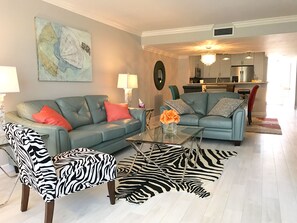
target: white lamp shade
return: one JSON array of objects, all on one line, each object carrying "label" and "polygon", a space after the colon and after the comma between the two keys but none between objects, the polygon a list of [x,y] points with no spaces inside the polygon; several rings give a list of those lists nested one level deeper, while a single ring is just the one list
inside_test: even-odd
[{"label": "white lamp shade", "polygon": [[209,53],[207,54],[202,54],[201,57],[201,62],[205,64],[206,66],[210,66],[211,65],[216,61],[216,54],[213,54]]},{"label": "white lamp shade", "polygon": [[138,84],[137,75],[135,74],[119,74],[118,76],[118,80],[117,87],[120,88],[129,89],[138,88]]},{"label": "white lamp shade", "polygon": [[16,67],[2,66],[0,66],[0,93],[2,94],[14,92],[20,92],[19,87],[17,75]]}]

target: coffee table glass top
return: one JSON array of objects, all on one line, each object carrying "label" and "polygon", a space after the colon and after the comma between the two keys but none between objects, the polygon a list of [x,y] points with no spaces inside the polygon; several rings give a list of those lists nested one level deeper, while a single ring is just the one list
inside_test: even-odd
[{"label": "coffee table glass top", "polygon": [[130,137],[126,139],[126,140],[130,142],[153,143],[160,144],[181,145],[183,144],[192,137],[198,135],[204,129],[203,127],[177,126],[177,133],[168,135],[163,133],[162,127],[157,127],[153,129],[146,130],[146,131]]}]

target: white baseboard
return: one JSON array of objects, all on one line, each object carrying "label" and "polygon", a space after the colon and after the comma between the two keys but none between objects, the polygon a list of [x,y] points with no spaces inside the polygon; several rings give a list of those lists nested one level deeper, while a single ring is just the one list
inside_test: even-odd
[{"label": "white baseboard", "polygon": [[[7,164],[2,165],[1,166],[7,173],[11,174],[15,173],[15,171],[13,165]],[[0,171],[0,175],[4,174],[4,173],[1,169]]]},{"label": "white baseboard", "polygon": [[266,112],[252,112],[252,116],[261,117],[266,117],[267,113],[266,115]]}]

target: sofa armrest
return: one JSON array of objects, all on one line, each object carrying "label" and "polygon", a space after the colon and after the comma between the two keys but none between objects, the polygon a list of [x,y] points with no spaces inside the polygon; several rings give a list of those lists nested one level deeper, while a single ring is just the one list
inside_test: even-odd
[{"label": "sofa armrest", "polygon": [[246,114],[245,109],[241,108],[237,108],[232,117],[232,125],[233,125],[232,129],[233,133],[232,131],[233,140],[236,141],[242,141],[244,137],[246,121]]},{"label": "sofa armrest", "polygon": [[132,118],[139,119],[141,122],[141,132],[145,131],[146,127],[146,113],[145,109],[139,108],[129,108],[129,110],[130,114],[134,117]]},{"label": "sofa armrest", "polygon": [[57,154],[71,149],[71,145],[68,132],[63,127],[45,124],[37,123],[27,119],[24,119],[18,116],[16,111],[12,112],[9,112],[5,114],[5,118],[6,122],[11,122],[20,124],[25,126],[31,128],[36,131],[40,134],[45,134],[49,136],[44,140],[49,153],[52,156]]}]

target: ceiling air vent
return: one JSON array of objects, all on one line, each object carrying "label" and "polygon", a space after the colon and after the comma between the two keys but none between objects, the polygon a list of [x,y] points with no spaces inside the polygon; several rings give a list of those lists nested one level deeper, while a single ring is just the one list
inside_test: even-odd
[{"label": "ceiling air vent", "polygon": [[213,31],[213,36],[229,36],[234,34],[233,31],[234,33],[233,27],[228,27],[226,28],[214,28]]}]

